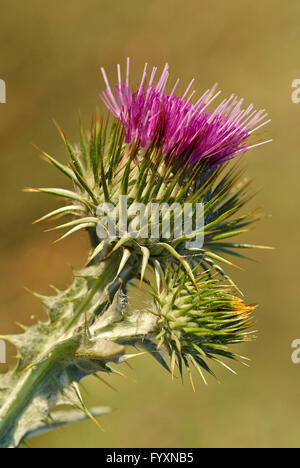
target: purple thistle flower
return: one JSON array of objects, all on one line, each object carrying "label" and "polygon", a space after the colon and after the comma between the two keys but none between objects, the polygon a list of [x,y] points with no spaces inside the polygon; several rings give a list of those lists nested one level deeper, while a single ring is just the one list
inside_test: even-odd
[{"label": "purple thistle flower", "polygon": [[105,71],[101,69],[107,89],[100,96],[104,103],[116,118],[120,120],[124,128],[126,143],[138,142],[142,148],[146,148],[153,143],[160,146],[164,154],[174,158],[183,157],[189,157],[191,165],[200,160],[207,161],[213,166],[223,163],[245,152],[249,149],[273,141],[271,140],[250,144],[249,139],[255,131],[271,121],[266,119],[267,115],[264,110],[255,111],[253,104],[242,110],[243,99],[239,99],[233,95],[222,101],[214,110],[208,109],[221,92],[216,92],[217,84],[203,94],[195,103],[190,102],[196,91],[190,91],[195,80],[193,78],[181,99],[174,94],[180,79],[176,81],[172,90],[169,94],[165,92],[169,76],[168,64],[166,64],[159,79],[156,84],[154,80],[157,70],[156,66],[152,70],[148,85],[145,85],[147,64],[145,66],[142,79],[136,90],[131,90],[129,84],[129,59],[127,59],[127,70],[126,79],[122,83],[120,65],[117,66],[118,74],[118,84],[114,86],[114,94],[111,89]]}]

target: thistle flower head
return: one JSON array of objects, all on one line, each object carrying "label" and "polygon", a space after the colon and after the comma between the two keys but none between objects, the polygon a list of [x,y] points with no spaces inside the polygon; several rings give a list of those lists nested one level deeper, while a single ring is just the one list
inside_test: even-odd
[{"label": "thistle flower head", "polygon": [[174,94],[178,84],[178,79],[170,92],[166,92],[167,83],[169,78],[168,63],[164,68],[160,78],[155,83],[156,67],[152,70],[147,86],[146,79],[147,63],[140,83],[136,89],[131,89],[129,83],[129,60],[128,58],[126,79],[122,82],[120,66],[118,64],[118,84],[114,86],[114,93],[111,88],[103,67],[102,72],[106,86],[106,91],[102,92],[101,98],[113,115],[122,122],[127,143],[138,142],[141,147],[145,148],[151,144],[155,144],[162,148],[164,155],[177,159],[188,158],[191,164],[195,164],[199,160],[208,161],[211,166],[217,166],[245,152],[249,149],[267,142],[251,142],[252,134],[271,120],[266,120],[267,115],[264,110],[256,111],[251,103],[246,109],[242,108],[243,100],[233,95],[222,101],[213,111],[210,107],[221,92],[216,92],[216,85],[209,89],[195,102],[191,102],[195,92],[191,90],[195,79],[191,81],[182,97],[178,97]]},{"label": "thistle flower head", "polygon": [[[255,219],[254,215],[255,211],[236,216],[240,209],[249,200],[248,184],[240,183],[240,172],[232,168],[228,171],[225,165],[220,165],[212,171],[202,160],[190,167],[188,160],[175,171],[172,160],[166,163],[160,148],[151,146],[144,151],[141,159],[141,148],[137,143],[128,148],[124,142],[124,132],[120,122],[115,122],[110,130],[103,120],[96,119],[93,123],[87,142],[81,126],[79,145],[72,145],[60,129],[62,138],[70,157],[69,166],[62,164],[47,153],[43,152],[43,158],[73,181],[74,189],[48,188],[28,189],[57,196],[65,200],[66,205],[42,217],[38,221],[67,217],[76,218],[57,226],[53,230],[68,230],[59,240],[62,240],[81,230],[88,230],[91,236],[93,248],[88,263],[96,258],[107,258],[117,251],[121,254],[120,271],[128,265],[134,264],[135,271],[139,272],[142,280],[148,266],[152,266],[159,274],[160,266],[165,267],[170,261],[181,265],[195,283],[192,269],[197,262],[205,270],[214,269],[233,285],[230,278],[219,264],[234,266],[223,254],[236,255],[235,249],[256,247],[255,246],[230,242],[231,238],[248,231],[248,227]],[[126,234],[126,221],[124,230],[124,211],[127,215],[128,227],[133,223],[135,236]],[[186,231],[186,221],[185,210],[189,204],[189,218],[192,232]],[[203,242],[194,248],[190,244],[194,244],[199,235]],[[144,214],[138,213],[140,204],[145,208]],[[198,230],[197,220],[200,214],[201,220]],[[114,224],[110,231],[110,222]],[[132,211],[134,204],[136,211]],[[200,212],[198,206],[203,208]]]}]

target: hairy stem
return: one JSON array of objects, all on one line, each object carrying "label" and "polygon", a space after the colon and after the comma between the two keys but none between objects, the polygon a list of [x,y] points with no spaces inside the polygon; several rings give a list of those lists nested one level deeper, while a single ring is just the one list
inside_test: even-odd
[{"label": "hairy stem", "polygon": [[41,384],[43,384],[54,375],[54,371],[56,371],[61,361],[74,356],[79,344],[78,340],[68,340],[65,342],[60,344],[53,352],[49,354],[47,358],[35,368],[28,371],[20,383],[20,387],[16,393],[0,412],[0,447],[7,448],[10,446],[10,434],[23,413],[39,391]]},{"label": "hairy stem", "polygon": [[[115,309],[114,299],[119,290],[136,275],[136,269],[131,265],[126,266],[120,275],[117,275],[121,256],[117,253],[105,261],[97,262],[78,275],[70,289],[53,298],[54,303],[51,307],[52,317],[58,313],[59,320],[51,320],[47,323],[37,324],[31,335],[16,335],[6,338],[18,347],[20,339],[30,353],[35,346],[35,352],[29,361],[21,362],[16,370],[4,376],[0,381],[0,428],[0,448],[13,447],[19,444],[34,421],[49,418],[49,411],[60,403],[65,403],[64,389],[70,387],[87,375],[106,369],[106,364],[110,359],[117,362],[125,347],[115,343],[120,335],[120,328],[124,328],[130,336],[136,328],[125,322],[115,328],[114,321],[124,321],[121,315]],[[71,295],[76,291],[75,298]],[[1,402],[1,392],[4,396]]]}]

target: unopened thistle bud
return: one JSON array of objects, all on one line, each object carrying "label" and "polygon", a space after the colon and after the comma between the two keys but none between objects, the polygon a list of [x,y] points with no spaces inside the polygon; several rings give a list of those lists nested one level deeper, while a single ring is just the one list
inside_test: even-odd
[{"label": "unopened thistle bud", "polygon": [[174,376],[176,363],[181,374],[184,366],[188,368],[195,367],[206,383],[203,371],[212,372],[209,367],[208,361],[213,360],[232,370],[219,358],[239,359],[240,357],[232,352],[230,345],[250,340],[253,336],[253,332],[249,331],[254,305],[245,305],[242,300],[234,295],[232,289],[226,287],[216,279],[209,279],[207,274],[198,275],[197,287],[179,270],[168,270],[164,279],[164,284],[159,288],[153,288],[153,298],[155,306],[153,312],[158,318],[157,325],[158,334],[155,338],[158,350],[165,349],[171,358],[171,371]]}]

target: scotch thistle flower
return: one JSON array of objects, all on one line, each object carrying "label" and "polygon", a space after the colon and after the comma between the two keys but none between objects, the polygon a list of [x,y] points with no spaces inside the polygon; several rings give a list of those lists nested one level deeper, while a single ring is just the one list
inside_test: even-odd
[{"label": "scotch thistle flower", "polygon": [[129,59],[127,59],[126,79],[122,83],[120,66],[118,64],[118,84],[114,86],[114,94],[111,88],[104,69],[101,69],[107,89],[101,95],[102,100],[115,117],[121,121],[124,128],[126,143],[138,142],[143,149],[154,143],[162,150],[163,154],[172,158],[182,164],[182,160],[188,159],[190,164],[194,164],[199,160],[207,162],[214,167],[240,155],[251,148],[269,142],[251,143],[252,135],[271,120],[266,120],[267,114],[264,110],[256,111],[251,103],[246,109],[242,109],[243,99],[239,99],[232,94],[228,99],[224,99],[214,110],[210,110],[210,106],[221,93],[216,91],[217,83],[203,94],[194,104],[190,102],[196,91],[191,91],[194,79],[189,84],[181,99],[174,94],[179,82],[179,78],[169,94],[165,92],[169,76],[168,63],[164,68],[161,76],[155,84],[155,77],[158,67],[153,67],[148,85],[145,84],[146,78],[147,64],[146,63],[140,84],[134,90],[130,90],[129,79]]},{"label": "scotch thistle flower", "polygon": [[[129,89],[129,61],[124,83],[118,66],[119,81],[113,93],[103,70],[107,88],[101,97],[113,115],[113,122],[95,116],[89,133],[85,134],[81,123],[79,143],[73,146],[59,128],[69,159],[67,166],[44,151],[42,157],[72,182],[72,189],[58,188],[26,189],[59,197],[65,204],[37,221],[71,219],[52,228],[67,231],[57,240],[63,240],[83,229],[89,232],[92,247],[85,269],[74,273],[74,282],[67,290],[51,297],[35,294],[41,301],[48,315],[48,320],[25,329],[25,334],[1,337],[17,346],[19,363],[16,368],[0,378],[0,447],[17,447],[30,435],[82,418],[81,413],[96,422],[95,417],[107,412],[107,408],[87,409],[82,399],[79,384],[84,377],[101,373],[121,373],[112,366],[134,357],[126,352],[128,344],[147,351],[174,375],[177,366],[182,377],[184,368],[196,367],[205,381],[204,371],[212,373],[208,361],[215,360],[227,367],[222,358],[240,359],[231,349],[231,345],[249,340],[253,305],[247,306],[237,295],[238,289],[225,268],[234,265],[227,256],[242,257],[241,250],[259,246],[234,242],[233,238],[248,231],[257,218],[256,211],[239,212],[251,197],[248,183],[241,183],[242,170],[227,163],[260,142],[251,141],[257,130],[267,123],[264,111],[255,111],[252,106],[242,110],[242,101],[232,96],[213,110],[209,110],[211,103],[218,95],[213,87],[192,105],[191,82],[182,98],[174,96],[177,83],[170,92],[165,92],[169,75],[167,65],[158,81],[154,84],[155,68],[146,87],[146,69],[136,90]],[[196,223],[198,214],[197,207],[202,204],[202,224],[188,234],[184,229],[184,220],[175,216],[189,204],[189,222]],[[166,205],[173,208],[166,213],[162,209],[155,218],[157,236],[151,236],[154,218],[145,216],[141,225],[141,214],[131,210],[133,203],[149,214],[150,208]],[[142,310],[131,305],[130,294],[132,285],[138,287],[147,304]],[[124,230],[124,208],[135,229],[135,236],[127,236]],[[52,414],[53,409],[62,404],[70,404],[76,411]],[[195,247],[190,243],[201,235],[203,242]],[[114,235],[110,233],[110,221],[114,221]],[[167,217],[169,229],[163,229]]]}]

